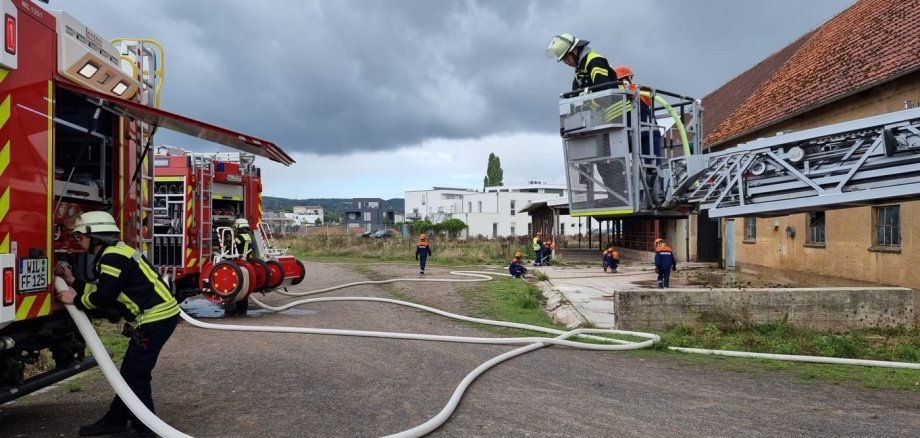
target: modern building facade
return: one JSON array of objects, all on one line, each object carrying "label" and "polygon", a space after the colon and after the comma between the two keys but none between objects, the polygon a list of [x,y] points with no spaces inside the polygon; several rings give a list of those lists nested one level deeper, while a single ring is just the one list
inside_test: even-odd
[{"label": "modern building facade", "polygon": [[294,206],[292,209],[292,213],[285,213],[285,216],[293,220],[298,224],[305,226],[311,226],[322,225],[324,222],[324,208],[321,206]]},{"label": "modern building facade", "polygon": [[354,198],[350,207],[344,211],[342,221],[343,227],[347,230],[362,229],[360,230],[369,231],[387,228],[392,228],[399,218],[399,214],[394,210],[387,207],[385,202],[380,198]]},{"label": "modern building facade", "polygon": [[[521,236],[530,236],[533,232],[530,216],[522,210],[534,202],[563,199],[568,195],[565,186],[533,182],[524,185],[487,187],[483,190],[437,187],[427,190],[405,191],[406,220],[426,219],[435,224],[450,218],[460,219],[469,226],[462,237],[474,237],[491,238]],[[559,219],[566,225],[579,222],[565,215]]]}]

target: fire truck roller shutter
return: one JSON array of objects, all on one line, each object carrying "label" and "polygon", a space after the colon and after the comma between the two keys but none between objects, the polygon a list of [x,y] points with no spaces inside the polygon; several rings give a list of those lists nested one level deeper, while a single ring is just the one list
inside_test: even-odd
[{"label": "fire truck roller shutter", "polygon": [[279,147],[271,142],[186,117],[134,102],[107,95],[72,83],[64,77],[57,76],[59,85],[64,88],[91,98],[101,99],[106,102],[105,107],[117,114],[134,118],[146,123],[230,147],[264,157],[287,166],[292,165],[295,161]]}]

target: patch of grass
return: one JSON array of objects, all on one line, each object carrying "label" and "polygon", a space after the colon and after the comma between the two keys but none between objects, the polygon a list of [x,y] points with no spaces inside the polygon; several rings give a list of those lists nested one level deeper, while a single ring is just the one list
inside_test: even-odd
[{"label": "patch of grass", "polygon": [[[294,256],[306,260],[325,262],[360,261],[365,263],[369,261],[391,261],[415,263],[416,241],[409,239],[394,238],[386,239],[372,239],[346,235],[325,235],[290,238],[279,242],[279,246],[288,247]],[[433,255],[428,259],[428,263],[433,265],[494,264],[507,264],[514,252],[523,249],[504,241],[463,241],[433,240],[431,244]]]},{"label": "patch of grass", "polygon": [[672,346],[706,348],[784,354],[822,356],[889,361],[920,362],[920,330],[914,328],[892,329],[865,329],[836,333],[829,331],[820,331],[794,326],[784,322],[774,322],[745,328],[721,329],[715,324],[708,323],[697,326],[676,325],[660,332],[663,343]]},{"label": "patch of grass", "polygon": [[66,390],[71,393],[77,392],[81,392],[83,388],[82,383],[78,380],[72,380],[68,381],[66,386]]},{"label": "patch of grass", "polygon": [[[542,298],[542,291],[537,287],[517,279],[498,277],[492,281],[473,284],[460,290],[461,297],[474,309],[471,316],[479,318],[533,325],[564,330],[564,327],[553,323],[551,319],[541,306]],[[476,325],[481,329],[506,336],[552,336],[545,333],[499,327],[487,325]]]},{"label": "patch of grass", "polygon": [[[118,362],[123,358],[128,346],[129,339],[121,335],[122,327],[121,323],[115,324],[104,321],[95,320],[94,323],[97,332],[101,340],[107,351],[111,354],[113,361]],[[87,355],[91,354],[87,348]]]},{"label": "patch of grass", "polygon": [[[780,321],[729,330],[721,329],[713,324],[703,324],[698,326],[676,325],[659,332],[662,341],[655,350],[664,351],[670,346],[798,355],[803,355],[920,363],[920,331],[914,328],[862,330],[854,330],[841,333],[811,330]],[[730,364],[740,360],[746,363],[757,363],[762,369],[793,371],[805,380],[820,379],[837,383],[850,382],[861,382],[864,386],[872,388],[920,391],[920,374],[917,370],[871,367],[767,361],[702,356],[699,360],[707,364],[715,363]]]}]

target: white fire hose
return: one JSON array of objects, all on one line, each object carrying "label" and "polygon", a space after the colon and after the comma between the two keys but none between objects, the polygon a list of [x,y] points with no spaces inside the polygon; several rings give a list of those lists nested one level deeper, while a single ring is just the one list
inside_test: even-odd
[{"label": "white fire hose", "polygon": [[[169,438],[193,438],[175,429],[163,421],[147,408],[126,383],[112,361],[89,319],[84,313],[71,304],[67,304],[65,307],[80,331],[103,373],[117,394],[130,410],[147,426],[158,435]],[[55,290],[60,291],[65,291],[70,288],[61,277],[55,277]]]},{"label": "white fire hose", "polygon": [[[565,331],[537,326],[468,317],[413,303],[385,298],[363,297],[335,297],[304,299],[278,306],[269,306],[250,294],[252,301],[266,310],[281,311],[307,303],[342,301],[371,301],[395,304],[416,308],[447,317],[470,322],[522,329],[552,334],[556,338],[532,337],[498,338],[468,337],[317,328],[217,324],[201,322],[181,311],[181,318],[198,328],[234,331],[269,332],[374,337],[464,343],[526,345],[495,357],[477,367],[462,380],[445,406],[436,416],[413,428],[388,436],[405,438],[424,436],[441,426],[452,414],[469,385],[486,370],[508,359],[550,345],[559,345],[592,350],[608,351],[642,349],[661,341],[656,334],[608,329],[580,329]],[[135,415],[158,435],[168,438],[184,438],[189,436],[173,428],[154,415],[131,391],[112,362],[86,316],[70,304],[67,309],[77,324],[104,374],[118,394]],[[681,352],[793,361],[919,369],[920,364],[824,357],[785,355],[669,347],[669,349]],[[472,271],[455,271],[450,274],[472,277],[471,279],[400,278],[386,280],[354,282],[322,289],[298,293],[280,292],[290,296],[306,296],[361,285],[390,283],[399,281],[422,282],[474,282],[491,280],[493,275],[508,275],[503,273]],[[647,339],[641,343],[596,336],[590,334],[626,335]],[[574,335],[597,340],[603,340],[613,344],[590,344],[567,340]],[[69,287],[59,277],[54,280],[56,288],[65,290]]]}]

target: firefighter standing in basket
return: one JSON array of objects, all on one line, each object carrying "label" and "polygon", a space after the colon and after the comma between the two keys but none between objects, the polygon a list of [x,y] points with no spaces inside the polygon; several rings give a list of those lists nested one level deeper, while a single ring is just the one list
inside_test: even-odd
[{"label": "firefighter standing in basket", "polygon": [[[154,412],[151,384],[152,372],[161,350],[177,326],[180,309],[168,286],[158,275],[147,259],[138,251],[119,240],[120,232],[112,216],[105,212],[87,212],[76,218],[73,237],[86,252],[94,255],[94,283],[75,278],[70,267],[62,263],[55,271],[72,289],[57,292],[59,299],[66,304],[72,304],[82,311],[104,308],[118,310],[134,325],[126,324],[123,334],[131,338],[120,369],[121,375],[131,389],[150,411]],[[105,415],[93,424],[80,426],[79,436],[109,435],[123,437],[135,437],[156,436],[128,408],[117,394]]]}]

